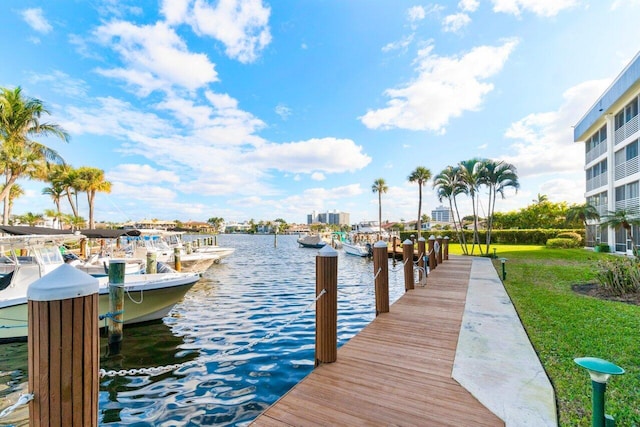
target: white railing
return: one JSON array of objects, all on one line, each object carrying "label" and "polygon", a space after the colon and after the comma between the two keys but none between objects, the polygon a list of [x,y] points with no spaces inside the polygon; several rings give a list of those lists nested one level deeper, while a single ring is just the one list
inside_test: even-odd
[{"label": "white railing", "polygon": [[603,186],[607,185],[608,182],[606,173],[603,173],[594,178],[591,179],[586,182],[587,191],[590,191]]},{"label": "white railing", "polygon": [[640,198],[636,197],[632,198],[630,198],[625,200],[617,201],[616,200],[615,207],[616,211],[621,210],[636,210],[640,202]]},{"label": "white railing", "polygon": [[614,131],[614,146],[622,142],[622,141],[638,132],[638,115],[637,115],[631,119],[621,127]]},{"label": "white railing", "polygon": [[607,146],[607,142],[608,141],[604,140],[594,148],[587,152],[586,155],[585,159],[587,164],[599,157],[603,154],[606,153]]},{"label": "white railing", "polygon": [[637,173],[640,169],[640,157],[636,157],[620,164],[615,167],[615,180],[619,180]]}]

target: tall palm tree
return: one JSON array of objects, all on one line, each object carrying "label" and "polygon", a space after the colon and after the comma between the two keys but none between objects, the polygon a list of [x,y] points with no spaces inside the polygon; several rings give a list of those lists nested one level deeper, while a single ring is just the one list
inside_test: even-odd
[{"label": "tall palm tree", "polygon": [[54,150],[34,140],[33,137],[54,136],[59,138],[66,142],[70,137],[63,128],[54,123],[41,122],[41,117],[49,112],[40,100],[23,96],[21,88],[18,87],[14,89],[0,88],[0,167],[5,175],[5,186],[0,192],[0,200],[4,200],[18,178],[26,176],[31,179],[42,178],[45,165],[49,163],[64,163],[62,157]]},{"label": "tall palm tree", "polygon": [[65,171],[70,167],[67,165],[55,165],[49,169],[46,180],[49,182],[50,186],[46,187],[42,190],[42,195],[49,195],[54,203],[58,214],[61,212],[61,199],[66,196],[67,192],[64,182]]},{"label": "tall palm tree", "polygon": [[[375,195],[376,192],[378,195],[379,213],[378,211],[379,226],[380,234],[382,231],[382,219],[381,198],[383,193],[387,193],[388,187],[384,179],[383,178],[379,178],[374,181],[372,187],[372,191]],[[381,235],[378,237],[381,238]]]},{"label": "tall palm tree", "polygon": [[25,194],[24,193],[24,189],[17,183],[12,185],[9,192],[6,197],[4,201],[3,218],[7,218],[6,225],[8,224],[11,216],[11,212],[13,205],[14,200]]},{"label": "tall palm tree", "polygon": [[495,211],[495,205],[498,194],[504,199],[505,197],[505,190],[508,188],[514,188],[516,193],[520,186],[516,168],[511,164],[503,161],[485,160],[484,163],[482,179],[483,184],[487,186],[489,191],[489,197],[487,217],[486,242],[486,253],[489,253],[491,241],[491,235],[493,224],[493,215]]},{"label": "tall palm tree", "polygon": [[457,204],[456,196],[465,192],[464,184],[461,181],[458,169],[451,166],[448,166],[434,178],[433,186],[436,190],[437,195],[440,202],[444,199],[448,199],[450,210],[455,213],[453,220],[454,228],[464,254],[468,253],[466,244],[466,240],[463,229],[459,211]]},{"label": "tall palm tree", "polygon": [[421,212],[422,204],[422,188],[431,177],[432,175],[430,170],[425,167],[419,166],[408,176],[409,182],[417,182],[419,187],[419,203],[418,210],[417,233],[419,239],[421,232],[422,218]]},{"label": "tall palm tree", "polygon": [[474,219],[473,223],[474,227],[474,236],[472,244],[471,255],[473,255],[476,243],[479,245],[480,251],[482,255],[482,248],[480,245],[478,230],[478,205],[479,201],[478,194],[480,186],[483,182],[484,165],[484,161],[475,157],[474,159],[463,161],[458,164],[460,178],[465,186],[465,193],[471,197],[473,214]]},{"label": "tall palm tree", "polygon": [[[79,213],[77,205],[77,197],[80,187],[82,187],[83,183],[78,173],[78,171],[69,165],[59,165],[57,172],[56,181],[63,187],[68,201],[72,211],[73,216],[78,217]],[[74,200],[74,195],[75,197],[75,203]]]},{"label": "tall palm tree", "polygon": [[572,222],[578,221],[582,222],[586,229],[589,220],[599,220],[600,216],[597,208],[590,204],[585,203],[583,204],[575,204],[569,207],[566,214],[566,221],[571,223]]},{"label": "tall palm tree", "polygon": [[636,225],[640,225],[640,217],[638,209],[621,209],[614,211],[609,211],[606,215],[602,216],[601,226],[605,226],[616,230],[622,227],[626,232],[627,240],[633,240],[632,231],[632,226]]},{"label": "tall palm tree", "polygon": [[93,229],[95,227],[94,218],[94,208],[95,196],[97,192],[101,192],[110,193],[111,189],[111,182],[105,180],[104,171],[98,168],[90,167],[81,167],[77,169],[81,184],[79,190],[86,192],[89,210],[89,229]]},{"label": "tall palm tree", "polygon": [[41,214],[35,214],[31,212],[27,212],[26,214],[22,215],[19,217],[20,221],[26,223],[30,226],[36,226],[38,222],[42,221],[43,219],[43,215]]}]

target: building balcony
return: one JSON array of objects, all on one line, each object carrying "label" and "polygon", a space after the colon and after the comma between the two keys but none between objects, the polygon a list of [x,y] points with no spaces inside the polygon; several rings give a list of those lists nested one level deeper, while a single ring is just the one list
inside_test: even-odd
[{"label": "building balcony", "polygon": [[614,144],[616,145],[622,142],[627,138],[630,137],[638,132],[638,114],[632,118],[626,123],[621,127],[615,130],[614,137]]},{"label": "building balcony", "polygon": [[634,174],[638,173],[640,169],[640,157],[636,157],[625,162],[619,165],[616,165],[615,170],[615,181],[625,178]]},{"label": "building balcony", "polygon": [[608,174],[604,173],[586,181],[586,191],[588,192],[599,188],[607,185],[608,184],[607,175]]},{"label": "building balcony", "polygon": [[616,211],[624,210],[629,211],[637,211],[640,207],[640,198],[638,197],[634,197],[623,200],[617,201],[616,200],[615,207]]},{"label": "building balcony", "polygon": [[606,153],[607,149],[607,140],[604,140],[594,148],[587,152],[586,151],[585,160],[585,164],[588,164],[602,155]]}]

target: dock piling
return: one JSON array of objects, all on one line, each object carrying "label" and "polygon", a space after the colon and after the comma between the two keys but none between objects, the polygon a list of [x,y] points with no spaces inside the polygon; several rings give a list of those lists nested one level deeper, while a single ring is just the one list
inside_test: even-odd
[{"label": "dock piling", "polygon": [[147,252],[146,261],[146,273],[149,274],[153,274],[157,273],[157,253],[154,251],[149,251]]},{"label": "dock piling", "polygon": [[429,262],[428,260],[429,266],[429,270],[432,271],[436,268],[436,254],[434,248],[436,239],[434,235],[431,235],[428,239],[428,244]]},{"label": "dock piling", "polygon": [[449,236],[445,236],[443,240],[443,260],[448,260],[449,258],[449,246],[450,238]]},{"label": "dock piling", "polygon": [[181,270],[181,269],[180,248],[176,247],[175,249],[174,247],[174,269],[178,272],[182,271]]},{"label": "dock piling", "polygon": [[403,242],[403,253],[404,273],[405,291],[414,289],[414,277],[413,266],[414,248],[414,244],[412,240],[408,239]]},{"label": "dock piling", "polygon": [[425,268],[424,261],[424,257],[426,253],[425,248],[426,250],[426,240],[425,238],[421,236],[418,240],[418,266],[423,269]]},{"label": "dock piling", "polygon": [[380,314],[389,312],[389,297],[388,274],[389,270],[388,263],[387,243],[383,241],[379,241],[374,244],[373,255],[373,263],[375,279],[374,281],[375,285],[376,317]]},{"label": "dock piling", "polygon": [[442,264],[443,260],[443,237],[440,235],[436,237],[436,244],[437,242],[436,249],[436,256],[437,264]]},{"label": "dock piling", "polygon": [[316,367],[323,363],[331,363],[336,361],[337,357],[337,292],[338,270],[338,255],[336,250],[327,245],[318,251],[316,258],[316,295],[319,295],[324,289],[326,293],[316,302],[316,332],[315,365]]},{"label": "dock piling", "polygon": [[123,317],[124,305],[124,280],[126,264],[125,260],[111,260],[109,264],[109,311],[110,315],[107,322],[108,330],[108,356],[120,354],[122,345],[124,316]]},{"label": "dock piling", "polygon": [[28,306],[28,376],[29,390],[35,397],[29,404],[29,414],[30,426],[35,427],[58,425],[76,427],[94,427],[98,425],[99,360],[98,313],[98,299],[99,283],[97,279],[69,265],[65,264],[30,285],[27,292]]}]

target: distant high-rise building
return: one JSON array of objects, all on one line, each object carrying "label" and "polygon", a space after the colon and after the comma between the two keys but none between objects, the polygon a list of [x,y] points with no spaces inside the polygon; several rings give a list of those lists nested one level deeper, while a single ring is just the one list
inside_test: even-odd
[{"label": "distant high-rise building", "polygon": [[335,211],[331,212],[318,213],[314,210],[312,213],[307,215],[307,224],[320,223],[324,224],[345,225],[350,225],[350,214],[348,213]]},{"label": "distant high-rise building", "polygon": [[451,209],[441,205],[437,207],[431,211],[431,221],[434,222],[453,223],[453,215]]}]

